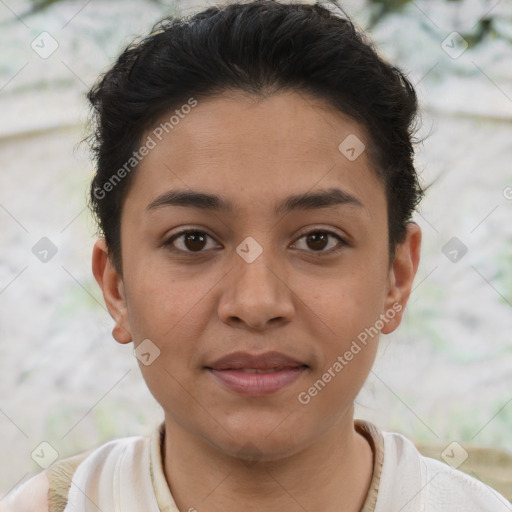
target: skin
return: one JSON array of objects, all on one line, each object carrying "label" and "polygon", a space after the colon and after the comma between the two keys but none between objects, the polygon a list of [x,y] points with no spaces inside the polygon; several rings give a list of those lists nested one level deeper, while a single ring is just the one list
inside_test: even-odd
[{"label": "skin", "polygon": [[[349,134],[354,134],[370,148],[370,141],[362,126],[325,103],[292,91],[260,99],[234,92],[202,101],[141,161],[125,200],[121,218],[122,275],[113,265],[103,238],[96,242],[93,253],[93,271],[115,323],[113,335],[120,344],[150,339],[162,351],[150,366],[139,364],[149,389],[164,409],[166,434],[164,461],[167,482],[180,510],[221,511],[255,510],[318,511],[360,511],[372,477],[372,453],[368,442],[353,429],[354,401],[373,364],[378,344],[377,335],[306,405],[299,403],[298,394],[309,389],[365,329],[374,325],[379,316],[399,304],[401,309],[380,331],[387,335],[399,326],[419,263],[421,232],[416,223],[408,223],[406,240],[397,247],[395,258],[389,264],[386,198],[367,151],[351,162],[337,148]],[[224,387],[203,367],[219,357],[240,350],[256,354],[276,350],[309,365],[297,381],[273,394],[259,397],[242,396]],[[289,196],[337,187],[355,196],[363,206],[345,204],[275,215],[274,206]],[[219,195],[235,204],[235,214],[170,205],[147,209],[160,195],[175,189],[199,191]],[[187,227],[210,235],[201,253],[190,252],[199,244],[185,244],[184,236],[166,245],[170,237]],[[248,235],[254,238],[264,250],[256,260],[248,264],[235,250]],[[347,241],[344,245],[331,235],[320,249],[303,235],[314,230],[329,231]]]}]

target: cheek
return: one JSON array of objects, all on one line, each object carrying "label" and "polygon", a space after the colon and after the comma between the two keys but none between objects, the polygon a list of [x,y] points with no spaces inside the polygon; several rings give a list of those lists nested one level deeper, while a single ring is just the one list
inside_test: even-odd
[{"label": "cheek", "polygon": [[205,316],[203,310],[208,299],[208,294],[218,280],[215,276],[210,276],[205,272],[192,275],[184,275],[183,271],[172,270],[162,267],[158,269],[150,268],[133,270],[126,285],[128,313],[131,329],[135,340],[150,338],[161,343],[171,341],[179,333],[190,333],[191,337],[201,326]]},{"label": "cheek", "polygon": [[[158,356],[151,364],[146,365],[139,361],[140,370],[149,390],[167,412],[177,411],[182,413],[190,407],[190,397],[198,395],[196,387],[198,345],[201,339],[201,334],[206,328],[206,323],[212,314],[205,309],[208,305],[207,295],[211,285],[207,279],[198,279],[193,281],[176,279],[170,276],[166,279],[163,273],[155,274],[149,273],[134,274],[127,294],[130,298],[128,312],[133,338],[136,346],[143,340],[148,339],[158,347]],[[160,279],[155,279],[154,275],[159,275]]]},{"label": "cheek", "polygon": [[316,277],[310,276],[301,280],[301,290],[299,296],[305,307],[317,318],[317,322],[324,325],[335,345],[338,339],[346,342],[366,328],[374,325],[380,314],[384,303],[384,280],[382,276],[373,271],[368,267],[361,266],[361,269],[353,268],[349,271],[340,268],[339,272],[333,271],[330,277],[325,277],[320,280]]},{"label": "cheek", "polygon": [[[195,276],[161,269],[157,271],[152,269],[131,274],[131,279],[127,284],[128,314],[131,331],[136,347],[142,340],[149,339],[159,349],[159,355],[154,364],[147,366],[140,364],[140,368],[146,382],[158,401],[171,397],[174,402],[183,399],[183,386],[192,393],[200,364],[199,360],[200,352],[199,347],[210,322],[215,315],[211,296],[220,277],[197,272]],[[220,345],[222,340],[210,340],[210,345],[217,341]]]},{"label": "cheek", "polygon": [[304,301],[314,313],[318,330],[314,335],[317,344],[318,366],[312,369],[311,374],[302,388],[297,401],[305,407],[303,413],[325,418],[326,425],[335,423],[343,413],[348,404],[352,404],[364,383],[374,362],[378,347],[379,333],[375,326],[381,312],[382,303],[381,296],[375,288],[375,280],[354,277],[350,279],[334,281],[324,287],[322,293],[315,292],[303,297]]}]

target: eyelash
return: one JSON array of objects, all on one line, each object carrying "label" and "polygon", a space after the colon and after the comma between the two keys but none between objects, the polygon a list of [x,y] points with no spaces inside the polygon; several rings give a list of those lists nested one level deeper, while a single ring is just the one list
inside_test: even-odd
[{"label": "eyelash", "polygon": [[[208,250],[203,249],[199,251],[194,251],[179,249],[173,246],[173,242],[183,236],[189,234],[202,234],[212,239],[214,238],[204,231],[193,229],[187,229],[173,235],[162,244],[174,252],[181,252],[190,255],[200,255],[206,252]],[[294,245],[300,240],[312,234],[326,234],[337,239],[340,245],[336,248],[332,249],[315,251],[313,250],[305,251],[316,255],[331,254],[338,252],[345,246],[349,245],[346,241],[337,234],[328,230],[314,229],[300,235]]]}]

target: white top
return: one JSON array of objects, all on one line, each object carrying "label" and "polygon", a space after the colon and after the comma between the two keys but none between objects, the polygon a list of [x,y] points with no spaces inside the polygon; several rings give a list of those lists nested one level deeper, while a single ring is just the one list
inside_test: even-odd
[{"label": "white top", "polygon": [[397,433],[383,433],[384,441],[384,460],[375,512],[512,512],[512,504],[498,493],[478,480],[441,462],[421,455],[411,441]]},{"label": "white top", "polygon": [[[21,486],[0,503],[0,512],[97,512],[94,504],[104,511],[121,512],[179,512],[166,482],[161,455],[161,445],[164,435],[163,424],[150,437],[132,437],[115,440],[102,445],[84,455],[70,473],[66,488],[69,492],[65,508],[48,505],[48,491],[52,480],[51,471],[39,474]],[[512,512],[512,504],[497,492],[481,482],[441,462],[422,456],[411,441],[400,434],[379,431],[373,424],[356,420],[356,426],[369,440],[374,452],[374,472],[367,499],[361,512]]]}]

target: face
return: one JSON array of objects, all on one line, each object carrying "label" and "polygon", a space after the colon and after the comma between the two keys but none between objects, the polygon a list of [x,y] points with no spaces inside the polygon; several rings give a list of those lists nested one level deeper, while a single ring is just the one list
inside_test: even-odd
[{"label": "face", "polygon": [[365,150],[354,160],[354,152],[337,148],[348,137],[369,147],[370,142],[362,126],[320,101],[292,92],[261,99],[233,94],[202,101],[168,131],[140,163],[126,197],[121,217],[122,277],[111,264],[103,240],[96,242],[92,265],[115,323],[114,335],[120,343],[133,341],[149,362],[160,351],[151,364],[139,363],[147,385],[166,413],[166,421],[227,454],[244,456],[244,450],[256,450],[261,458],[284,457],[313,444],[327,432],[352,419],[353,403],[368,374],[376,353],[379,334],[393,331],[399,325],[419,259],[420,232],[416,224],[408,224],[407,240],[399,246],[391,266],[388,261],[388,224],[385,193]]}]

